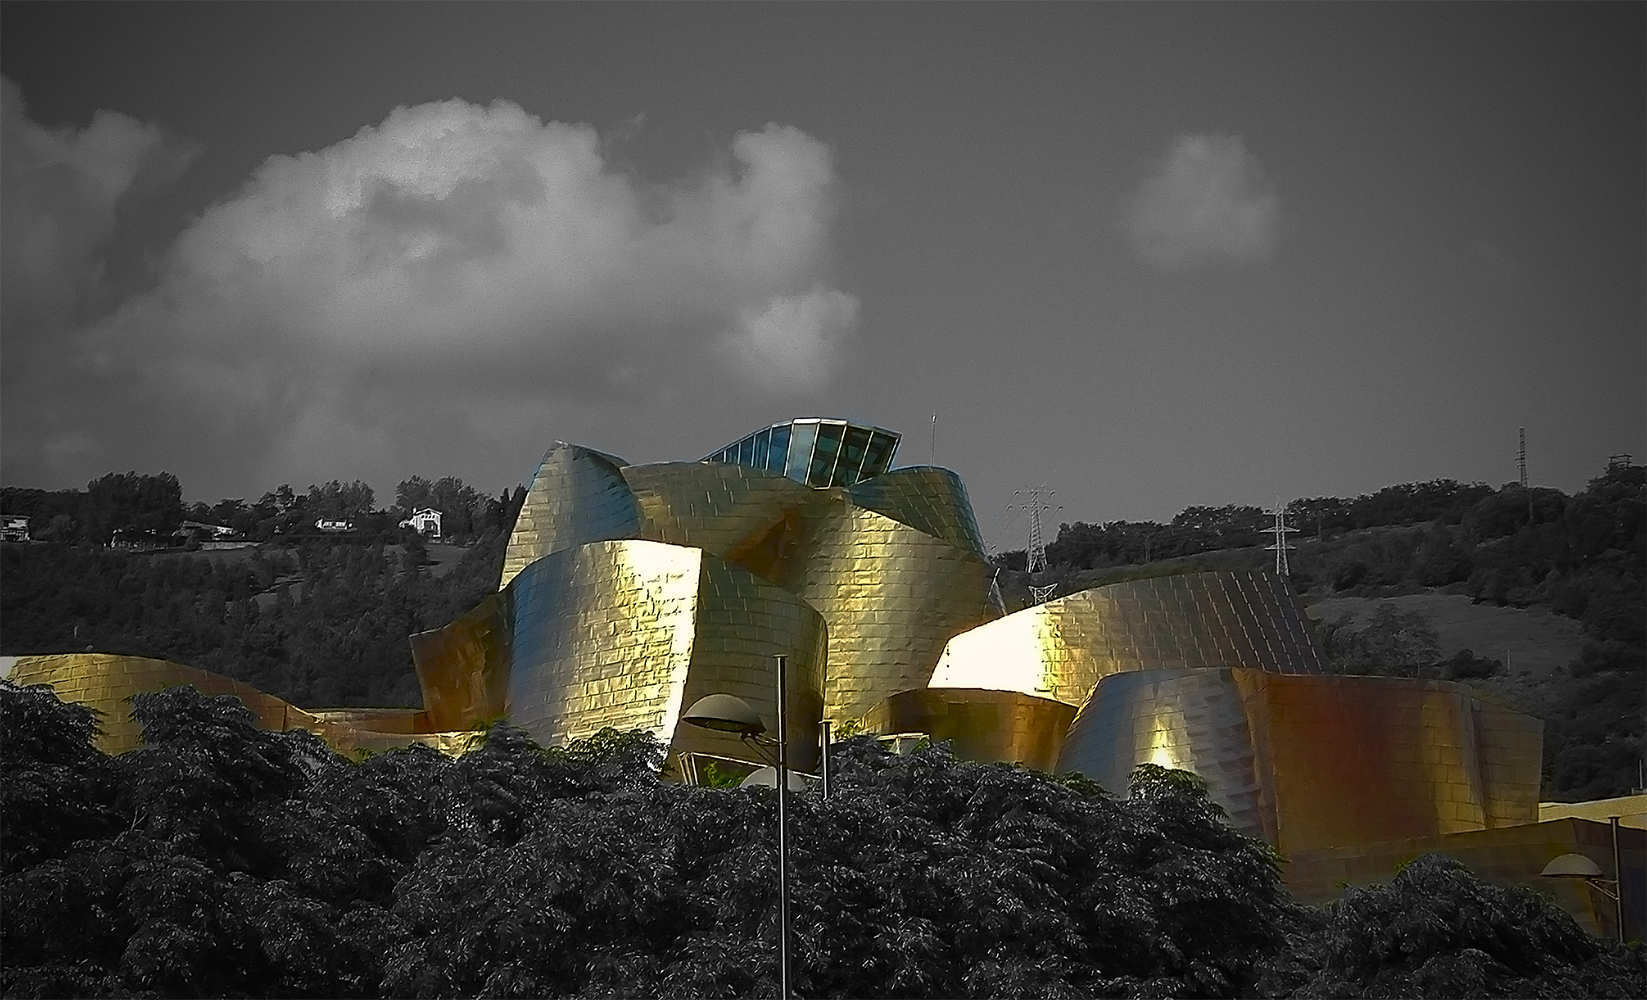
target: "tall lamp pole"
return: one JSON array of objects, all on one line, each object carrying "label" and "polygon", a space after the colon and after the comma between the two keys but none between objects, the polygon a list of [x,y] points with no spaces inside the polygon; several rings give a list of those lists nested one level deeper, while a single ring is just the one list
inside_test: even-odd
[{"label": "tall lamp pole", "polygon": [[780,1000],[790,1000],[790,947],[787,822],[789,790],[787,700],[787,664],[785,655],[775,655],[777,723],[776,740],[764,738],[765,726],[754,709],[740,698],[725,694],[712,694],[699,699],[682,714],[682,721],[690,725],[738,736],[753,747],[772,746],[776,749],[775,772],[777,789],[779,924],[779,970]]},{"label": "tall lamp pole", "polygon": [[779,914],[780,1000],[790,1000],[789,977],[790,962],[789,947],[789,923],[787,818],[789,789],[788,785],[786,656],[780,654],[776,656],[777,710],[777,760],[776,765],[777,795]]}]

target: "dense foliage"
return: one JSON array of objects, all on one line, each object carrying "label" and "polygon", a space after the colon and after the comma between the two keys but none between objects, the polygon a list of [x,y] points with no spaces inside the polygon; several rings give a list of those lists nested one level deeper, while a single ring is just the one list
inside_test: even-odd
[{"label": "dense foliage", "polygon": [[446,624],[496,587],[505,541],[503,531],[492,531],[465,552],[460,562],[439,578],[430,575],[414,537],[400,553],[379,543],[351,544],[316,540],[291,549],[271,547],[246,553],[162,554],[63,546],[0,546],[0,651],[11,655],[89,650],[164,658],[226,674],[303,706],[420,706],[421,700],[406,636]]},{"label": "dense foliage", "polygon": [[[479,749],[455,761],[420,746],[351,762],[306,734],[259,732],[240,703],[183,688],[134,698],[146,745],[113,760],[91,748],[92,715],[42,689],[0,685],[0,805],[8,834],[0,848],[0,991],[9,996],[743,996],[775,993],[775,808],[771,789],[697,789],[658,780],[661,747],[647,735],[609,732],[564,749],[543,749],[510,727],[493,727]],[[1117,800],[1078,776],[1062,781],[1012,766],[959,763],[941,746],[898,757],[864,737],[838,744],[833,797],[797,796],[793,822],[794,987],[801,996],[1099,996],[1374,995],[1394,981],[1409,995],[1499,995],[1514,987],[1545,995],[1638,996],[1647,988],[1639,958],[1611,952],[1537,897],[1503,894],[1459,871],[1413,866],[1387,890],[1367,889],[1320,915],[1291,904],[1268,849],[1229,830],[1193,775],[1146,766],[1134,774],[1130,798]]]},{"label": "dense foliage", "polygon": [[243,498],[225,498],[213,504],[183,502],[181,483],[169,473],[149,475],[130,472],[108,474],[89,483],[85,491],[0,488],[0,512],[30,518],[31,536],[38,541],[102,546],[113,542],[143,546],[166,546],[185,519],[233,529],[237,537],[258,541],[305,539],[322,535],[317,520],[349,523],[349,536],[357,540],[395,541],[402,534],[398,523],[419,508],[430,507],[442,512],[442,534],[461,544],[509,527],[520,501],[506,493],[496,498],[486,496],[454,476],[431,481],[416,475],[398,484],[395,506],[377,510],[373,488],[361,481],[313,484],[303,493],[284,483],[250,504]]}]

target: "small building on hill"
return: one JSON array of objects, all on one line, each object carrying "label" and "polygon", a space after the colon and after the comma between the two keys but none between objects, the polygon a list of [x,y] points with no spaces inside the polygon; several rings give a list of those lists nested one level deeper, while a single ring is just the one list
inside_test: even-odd
[{"label": "small building on hill", "polygon": [[439,510],[432,508],[419,508],[408,518],[399,522],[400,527],[410,527],[416,530],[421,534],[429,537],[438,538],[442,536],[442,515]]},{"label": "small building on hill", "polygon": [[30,541],[30,520],[27,516],[4,514],[0,514],[0,541],[21,542]]}]

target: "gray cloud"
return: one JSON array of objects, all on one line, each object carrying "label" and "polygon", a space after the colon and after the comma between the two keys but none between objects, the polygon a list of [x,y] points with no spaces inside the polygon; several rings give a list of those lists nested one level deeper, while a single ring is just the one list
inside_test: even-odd
[{"label": "gray cloud", "polygon": [[1155,172],[1144,180],[1125,205],[1126,229],[1136,252],[1146,261],[1166,270],[1194,266],[1221,260],[1256,261],[1270,258],[1276,245],[1279,198],[1269,190],[1259,163],[1239,136],[1197,134],[1180,136],[1162,158]]},{"label": "gray cloud", "polygon": [[[491,413],[539,413],[544,397],[573,401],[587,410],[623,406],[655,385],[737,372],[770,392],[818,386],[830,378],[836,345],[855,329],[859,301],[828,283],[835,175],[828,147],[795,128],[773,124],[733,136],[728,157],[670,185],[649,185],[607,163],[594,127],[543,121],[507,100],[485,106],[454,100],[395,109],[382,121],[319,151],[269,157],[234,196],[211,207],[182,232],[163,259],[157,284],[77,330],[74,351],[63,359],[90,398],[43,400],[68,441],[94,441],[93,455],[140,455],[181,434],[200,462],[217,462],[217,477],[255,486],[312,466],[319,455],[340,469],[408,468],[429,460],[414,430],[420,421],[440,420],[447,451],[472,450],[485,421],[450,408],[445,399],[482,399]],[[95,462],[87,453],[24,440],[8,441],[7,465],[40,478],[62,478],[70,461]]]}]

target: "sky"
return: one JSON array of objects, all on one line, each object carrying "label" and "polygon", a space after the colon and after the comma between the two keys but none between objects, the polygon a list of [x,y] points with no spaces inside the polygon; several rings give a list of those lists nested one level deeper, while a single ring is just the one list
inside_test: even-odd
[{"label": "sky", "polygon": [[176,473],[188,500],[259,496],[279,484],[367,479],[387,504],[401,478],[455,475],[491,493],[526,480],[552,441],[577,441],[635,462],[695,459],[763,424],[798,416],[842,416],[904,432],[899,464],[941,464],[961,473],[991,544],[1022,547],[1013,491],[1040,484],[1054,492],[1049,522],[1167,518],[1188,505],[1344,496],[1438,476],[1497,484],[1515,480],[1517,428],[1525,426],[1530,481],[1575,491],[1621,451],[1647,457],[1647,12],[1642,4],[482,4],[6,4],[0,7],[0,169],[0,480],[11,486],[78,487],[108,470]]}]

